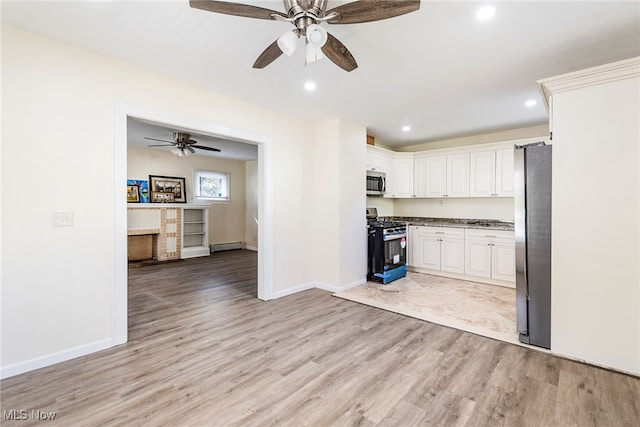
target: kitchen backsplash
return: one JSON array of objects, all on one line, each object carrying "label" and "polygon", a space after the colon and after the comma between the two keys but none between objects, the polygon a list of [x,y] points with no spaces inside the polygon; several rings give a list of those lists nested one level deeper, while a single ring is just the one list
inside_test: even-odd
[{"label": "kitchen backsplash", "polygon": [[367,197],[367,207],[373,207],[377,208],[379,216],[427,217],[436,218],[470,218],[514,221],[514,203],[513,198],[488,198],[432,199],[428,198],[412,199],[387,199],[379,197]]}]

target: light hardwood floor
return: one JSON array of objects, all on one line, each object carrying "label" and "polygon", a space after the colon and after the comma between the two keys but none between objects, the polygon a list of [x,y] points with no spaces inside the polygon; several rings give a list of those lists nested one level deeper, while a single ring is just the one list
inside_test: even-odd
[{"label": "light hardwood floor", "polygon": [[[121,426],[149,425],[188,426],[375,426],[469,425],[476,426],[640,426],[640,379],[551,356],[531,350],[333,297],[326,291],[310,290],[266,303],[256,299],[256,254],[248,251],[230,251],[203,258],[129,270],[129,343],[118,347],[1,381],[2,425]],[[10,410],[56,412],[55,421],[6,421]]]}]

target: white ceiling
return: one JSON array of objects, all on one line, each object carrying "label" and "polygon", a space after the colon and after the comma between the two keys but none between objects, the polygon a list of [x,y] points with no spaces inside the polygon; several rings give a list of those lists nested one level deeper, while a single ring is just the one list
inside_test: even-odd
[{"label": "white ceiling", "polygon": [[[268,45],[293,27],[287,23],[223,15],[190,8],[187,0],[155,1],[2,1],[1,18],[5,23],[83,47],[96,52],[211,89],[216,92],[302,118],[319,121],[340,117],[366,126],[379,143],[395,147],[478,133],[490,132],[546,123],[547,115],[536,84],[539,79],[640,55],[640,1],[492,1],[497,13],[491,21],[480,22],[475,19],[476,10],[487,2],[434,1],[422,0],[420,11],[388,20],[360,24],[323,26],[347,46],[358,62],[359,68],[349,74],[325,59],[305,67],[302,48],[291,57],[282,56],[263,70],[252,69],[253,62]],[[284,11],[281,1],[244,0],[243,3]],[[318,90],[309,93],[302,86],[308,79],[316,82]],[[523,106],[529,98],[539,102],[532,109]],[[347,2],[330,0],[329,8]],[[401,132],[403,125],[411,125],[411,132]]]},{"label": "white ceiling", "polygon": [[140,119],[128,118],[127,125],[127,137],[129,145],[140,147],[147,147],[158,150],[169,151],[174,147],[170,145],[150,147],[154,145],[162,145],[162,142],[146,139],[151,138],[168,141],[173,141],[173,132],[185,132],[191,134],[191,139],[197,141],[197,145],[220,149],[220,152],[214,152],[205,150],[197,149],[195,155],[223,158],[244,161],[253,160],[257,160],[258,156],[258,149],[256,145],[234,141],[196,132],[190,129],[175,127],[168,127],[165,125]]}]

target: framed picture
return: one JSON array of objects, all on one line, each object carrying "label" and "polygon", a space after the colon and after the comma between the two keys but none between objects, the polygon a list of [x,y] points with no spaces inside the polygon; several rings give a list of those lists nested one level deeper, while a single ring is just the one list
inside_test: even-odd
[{"label": "framed picture", "polygon": [[130,203],[140,203],[139,188],[137,185],[127,185],[127,202]]},{"label": "framed picture", "polygon": [[151,202],[154,203],[174,203],[175,201],[174,194],[172,193],[156,192],[151,192]]},{"label": "framed picture", "polygon": [[152,196],[151,201],[153,203],[169,203],[166,201],[158,201],[168,199],[160,196],[156,196],[158,193],[171,194],[173,198],[170,202],[182,203],[186,203],[186,197],[185,178],[181,177],[175,177],[159,176],[149,175],[149,187]]},{"label": "framed picture", "polygon": [[142,203],[150,203],[148,184],[148,180],[139,180],[127,179],[127,186],[137,186],[138,190],[139,202]]}]

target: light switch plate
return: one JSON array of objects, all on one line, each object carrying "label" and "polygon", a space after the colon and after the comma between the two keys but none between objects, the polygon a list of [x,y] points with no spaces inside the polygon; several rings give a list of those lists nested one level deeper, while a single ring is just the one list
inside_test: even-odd
[{"label": "light switch plate", "polygon": [[52,214],[52,227],[70,227],[74,225],[74,211],[54,211]]}]

